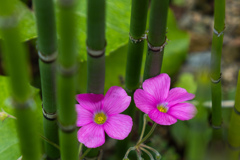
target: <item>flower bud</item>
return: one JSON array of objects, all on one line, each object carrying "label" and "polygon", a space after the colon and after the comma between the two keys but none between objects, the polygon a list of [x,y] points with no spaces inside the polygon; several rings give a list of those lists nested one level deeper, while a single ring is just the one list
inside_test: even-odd
[{"label": "flower bud", "polygon": [[5,112],[0,112],[0,121],[4,121],[7,117],[8,119],[8,114]]}]

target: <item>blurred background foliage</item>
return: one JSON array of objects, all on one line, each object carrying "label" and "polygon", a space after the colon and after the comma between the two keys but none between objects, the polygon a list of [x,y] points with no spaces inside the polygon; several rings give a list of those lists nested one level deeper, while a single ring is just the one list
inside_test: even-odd
[{"label": "blurred background foliage", "polygon": [[[162,72],[168,73],[172,79],[172,87],[181,87],[185,88],[190,92],[198,95],[199,85],[202,87],[197,76],[200,70],[208,68],[210,63],[210,56],[211,40],[213,24],[213,0],[172,0],[168,16],[167,32],[168,44],[165,50]],[[124,87],[124,80],[126,63],[127,47],[130,19],[131,1],[127,0],[107,0],[107,10],[106,33],[107,42],[106,55],[106,70],[105,93],[111,86],[115,85]],[[154,136],[153,146],[162,154],[164,160],[173,160],[182,159],[189,155],[187,148],[193,144],[188,142],[195,142],[191,138],[190,134],[195,131],[193,126],[198,129],[203,129],[202,139],[205,141],[201,143],[202,147],[207,147],[211,137],[209,122],[210,113],[210,108],[206,103],[204,109],[201,113],[198,120],[194,119],[187,122],[180,121],[170,127],[166,126],[158,126]],[[235,96],[235,91],[237,80],[237,75],[240,65],[240,37],[240,10],[239,12],[240,2],[236,0],[226,0],[226,22],[227,26],[224,38],[222,69],[223,99],[226,100],[233,100]],[[42,134],[42,125],[41,98],[39,93],[40,83],[37,52],[35,48],[36,46],[36,27],[31,0],[16,0],[16,11],[18,15],[21,38],[22,42],[29,48],[31,64],[32,80],[33,90],[38,107],[38,111],[37,115],[39,122],[39,134]],[[86,56],[86,0],[81,0],[78,4],[76,15],[78,22],[77,26],[78,32],[78,44],[77,49],[79,66],[78,77],[78,93],[82,93],[86,92],[86,85],[87,81],[86,76],[87,71]],[[14,123],[15,119],[9,118],[0,123],[0,159],[16,159],[20,156]],[[6,82],[8,78],[4,76],[0,76],[0,107],[9,114],[14,115],[13,111],[9,106],[10,100],[8,87]],[[232,109],[234,103],[231,101],[223,107],[223,126],[224,140],[227,136],[227,130]],[[109,139],[103,147],[106,151],[104,156],[108,157],[114,147],[115,142]],[[210,101],[210,90],[206,84],[204,94],[204,101]],[[3,70],[4,64],[0,55],[0,74],[5,75]],[[210,159],[209,153],[206,151],[205,159]],[[197,147],[193,153],[198,153]],[[56,7],[56,15],[58,15],[58,10]],[[196,127],[201,122],[202,126]],[[219,144],[220,148],[224,146]],[[144,54],[143,65],[145,60]]]}]

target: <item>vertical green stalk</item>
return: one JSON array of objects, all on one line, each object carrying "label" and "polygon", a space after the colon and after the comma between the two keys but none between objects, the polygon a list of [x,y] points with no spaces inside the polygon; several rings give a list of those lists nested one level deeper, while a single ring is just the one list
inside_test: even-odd
[{"label": "vertical green stalk", "polygon": [[[90,93],[98,94],[102,94],[104,93],[105,71],[105,49],[106,45],[105,32],[105,15],[106,1],[104,0],[88,0],[87,7],[87,55],[87,92]],[[97,149],[91,149],[91,150],[87,155],[87,157],[91,158],[93,157],[97,157],[99,153],[99,148],[95,148]]]},{"label": "vertical green stalk", "polygon": [[221,83],[221,56],[222,52],[223,36],[223,32],[225,28],[225,0],[219,0],[214,2],[214,30],[212,43],[211,58],[211,77],[212,85],[211,83],[212,97],[212,121],[213,135],[214,139],[222,139],[222,132],[221,128],[222,120],[222,113],[221,102],[222,98]]},{"label": "vertical green stalk", "polygon": [[[58,128],[56,118],[56,110],[57,112],[56,103],[55,78],[55,61],[57,57],[57,47],[55,19],[53,1],[51,0],[34,0],[34,4],[37,23],[38,39],[39,64],[41,77],[41,82],[43,102],[43,110],[44,114],[43,120],[44,132],[44,136],[52,142],[58,145]],[[45,142],[45,151],[48,158],[53,159],[57,159],[60,157],[60,153],[58,149],[47,142]]]},{"label": "vertical green stalk", "polygon": [[[149,78],[159,75],[161,71],[162,62],[164,50],[164,46],[166,45],[166,34],[168,9],[169,5],[169,0],[152,0],[151,3],[151,7],[149,20],[149,24],[148,43],[148,49],[146,57],[143,81]],[[143,124],[142,118],[140,118],[140,122],[139,126],[142,126]],[[147,126],[146,131],[147,133],[150,129],[150,126]],[[144,116],[141,112],[140,117]],[[140,130],[139,128],[139,134],[140,132],[141,128]]]},{"label": "vertical green stalk", "polygon": [[229,128],[228,134],[229,154],[230,152],[229,157],[230,155],[229,159],[234,160],[238,160],[240,156],[240,139],[239,134],[240,136],[240,129],[239,131],[240,125],[240,98],[239,100],[240,94],[240,70],[238,76],[237,91],[236,89],[235,104],[234,109],[233,109],[231,118]]},{"label": "vertical green stalk", "polygon": [[77,55],[76,48],[76,15],[74,14],[75,10],[76,2],[75,0],[58,0],[59,14],[58,20],[59,24],[59,53],[57,71],[57,99],[58,115],[59,131],[59,135],[61,155],[62,160],[78,160],[78,145],[76,125],[75,97],[76,93],[76,71],[77,67],[76,62]]},{"label": "vertical green stalk", "polygon": [[[128,94],[128,95],[132,97],[132,100],[129,107],[128,108],[124,113],[130,115],[132,118],[134,115],[135,104],[133,100],[133,94],[135,90],[139,88],[140,82],[140,74],[141,70],[143,53],[144,45],[144,39],[143,37],[145,33],[147,17],[148,7],[149,0],[132,0],[131,13],[130,29],[128,47],[127,63],[126,72],[125,84],[125,88]],[[122,148],[117,150],[117,155],[120,157],[126,153],[128,146],[129,137],[122,141],[118,141],[117,148]]]},{"label": "vertical green stalk", "polygon": [[150,17],[148,39],[148,49],[145,63],[145,67],[143,80],[156,76],[161,73],[162,62],[164,50],[164,47],[166,43],[166,34],[168,9],[169,5],[169,0],[152,0],[151,3]]},{"label": "vertical green stalk", "polygon": [[126,71],[126,80],[125,78],[126,89],[128,93],[131,93],[139,87],[140,74],[141,68],[143,51],[144,47],[144,41],[143,37],[145,33],[147,16],[148,6],[148,0],[132,0],[131,20],[130,27],[130,35],[128,46],[127,64]]},{"label": "vertical green stalk", "polygon": [[10,84],[12,95],[12,100],[14,108],[16,119],[17,117],[16,123],[17,131],[20,143],[20,150],[24,160],[39,160],[41,157],[40,146],[40,142],[37,131],[36,124],[35,114],[36,109],[36,105],[31,96],[30,90],[30,86],[28,83],[29,74],[28,76],[28,64],[26,51],[22,45],[19,34],[17,17],[19,13],[15,13],[15,0],[10,0],[6,1],[4,0],[0,0],[0,29],[2,34],[3,40],[3,48],[4,58],[6,65],[7,71],[10,76]]},{"label": "vertical green stalk", "polygon": [[87,88],[87,92],[89,93],[102,94],[104,93],[105,71],[105,49],[106,45],[105,34],[105,0],[88,0],[87,9],[87,46],[88,50],[87,63],[88,68],[87,83],[88,81]]}]

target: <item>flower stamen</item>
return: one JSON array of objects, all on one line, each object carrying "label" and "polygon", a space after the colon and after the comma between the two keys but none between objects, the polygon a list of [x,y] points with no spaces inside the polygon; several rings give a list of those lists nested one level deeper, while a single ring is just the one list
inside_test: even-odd
[{"label": "flower stamen", "polygon": [[157,106],[157,107],[160,112],[166,113],[168,110],[168,108],[167,107],[163,105],[161,105]]},{"label": "flower stamen", "polygon": [[105,114],[102,112],[98,112],[100,113],[95,114],[94,121],[95,123],[100,124],[104,124],[105,123],[107,118]]}]

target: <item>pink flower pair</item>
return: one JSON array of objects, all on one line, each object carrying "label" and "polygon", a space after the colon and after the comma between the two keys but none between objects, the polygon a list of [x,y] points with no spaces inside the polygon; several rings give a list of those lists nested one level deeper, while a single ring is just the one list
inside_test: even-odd
[{"label": "pink flower pair", "polygon": [[[77,126],[81,127],[78,132],[78,140],[89,148],[95,148],[105,144],[105,131],[109,137],[120,140],[125,139],[131,131],[133,123],[131,117],[120,113],[127,109],[130,103],[131,98],[121,87],[113,86],[108,91],[105,96],[98,94],[80,94],[76,96],[77,101],[80,103],[76,105],[77,115]],[[160,74],[160,75],[144,81],[143,86],[143,90],[138,88],[134,94],[134,100],[137,107],[151,118],[155,122],[162,125],[170,125],[176,123],[177,119],[186,120],[193,118],[196,112],[196,108],[190,103],[181,103],[194,98],[194,95],[189,93],[184,88],[174,88],[169,91],[170,87],[170,77],[166,74]]]}]

